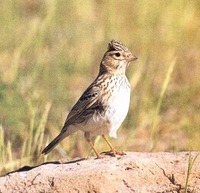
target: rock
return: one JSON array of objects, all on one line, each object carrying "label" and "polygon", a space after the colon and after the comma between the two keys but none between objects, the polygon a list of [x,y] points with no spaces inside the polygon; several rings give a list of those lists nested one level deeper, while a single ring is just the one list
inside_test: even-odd
[{"label": "rock", "polygon": [[[158,192],[162,193],[173,192],[184,192],[185,188],[187,175],[189,156],[189,152],[171,153],[142,153],[128,152],[127,155],[113,157],[107,156],[102,159],[96,159],[92,158],[88,159],[82,159],[64,163],[58,162],[45,163],[35,167],[24,167],[17,171],[8,174],[0,178],[0,193],[19,192],[35,192],[33,193],[42,192],[46,192],[50,193],[55,192],[86,193],[84,192],[93,193],[101,193],[110,192],[127,193],[131,192],[140,193]],[[188,187],[187,192],[200,192],[200,155],[195,161],[189,176]],[[191,155],[194,158],[199,152],[192,152]]]}]

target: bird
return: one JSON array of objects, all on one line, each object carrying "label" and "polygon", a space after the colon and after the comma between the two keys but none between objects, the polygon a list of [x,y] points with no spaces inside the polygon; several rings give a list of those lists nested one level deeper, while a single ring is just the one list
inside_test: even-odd
[{"label": "bird", "polygon": [[117,151],[108,140],[106,137],[107,133],[112,138],[117,138],[117,131],[121,125],[125,118],[127,114],[129,109],[131,89],[130,84],[125,74],[128,67],[131,62],[137,59],[127,47],[119,41],[115,40],[111,40],[108,44],[108,48],[103,57],[99,68],[99,72],[95,80],[91,84],[84,92],[72,108],[67,117],[63,127],[61,131],[58,136],[53,139],[53,141],[42,150],[42,154],[46,155],[60,142],[65,138],[77,131],[80,130],[84,132],[84,136],[89,145],[95,153],[97,158],[102,158],[102,156],[98,153],[93,144],[91,138],[98,136],[102,136],[105,141],[108,145],[110,149],[110,152],[114,155],[122,155],[126,154],[122,151]]}]

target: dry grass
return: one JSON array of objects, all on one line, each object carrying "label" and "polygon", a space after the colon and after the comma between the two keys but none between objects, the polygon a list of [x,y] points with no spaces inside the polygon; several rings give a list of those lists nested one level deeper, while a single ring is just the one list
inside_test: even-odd
[{"label": "dry grass", "polygon": [[[200,80],[199,76],[200,68],[199,62],[200,58],[200,3],[196,1],[149,1],[145,0],[107,1],[69,1],[25,1],[21,0],[11,1],[2,0],[0,4],[0,95],[0,166],[0,172],[5,172],[26,164],[35,164],[45,159],[39,156],[41,150],[60,130],[67,114],[73,104],[98,73],[99,63],[110,39],[119,39],[127,45],[139,59],[129,69],[127,73],[133,89],[132,91],[130,111],[120,131],[118,140],[111,140],[115,146],[128,151],[166,151],[199,150],[200,124]],[[64,156],[88,156],[89,149],[81,133],[78,132],[62,142],[46,159],[58,159]],[[104,150],[108,147],[99,139],[98,144],[98,151]]]}]

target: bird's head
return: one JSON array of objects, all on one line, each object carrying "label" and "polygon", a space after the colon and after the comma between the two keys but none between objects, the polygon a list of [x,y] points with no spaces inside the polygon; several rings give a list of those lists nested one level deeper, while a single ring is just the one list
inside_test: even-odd
[{"label": "bird's head", "polygon": [[104,73],[107,72],[116,74],[120,74],[125,73],[125,71],[130,63],[131,62],[137,59],[137,57],[133,55],[129,49],[124,45],[120,42],[115,40],[111,40],[108,45],[108,49],[106,53],[105,53],[100,66],[100,73]]}]

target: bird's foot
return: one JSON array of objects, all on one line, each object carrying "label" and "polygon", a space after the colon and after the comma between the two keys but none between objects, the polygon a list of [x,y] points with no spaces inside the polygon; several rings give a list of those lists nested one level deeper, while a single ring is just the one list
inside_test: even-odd
[{"label": "bird's foot", "polygon": [[122,151],[120,151],[114,150],[114,154],[118,155],[122,155],[120,156],[125,155],[126,155],[126,153]]},{"label": "bird's foot", "polygon": [[117,155],[123,156],[121,155],[126,155],[126,153],[122,151],[118,151],[114,149],[111,150],[106,152],[102,152],[103,154],[108,155],[114,157]]},{"label": "bird's foot", "polygon": [[102,155],[98,154],[96,158],[94,159],[103,159],[105,157]]}]

